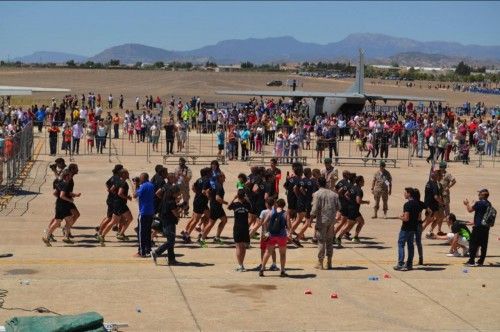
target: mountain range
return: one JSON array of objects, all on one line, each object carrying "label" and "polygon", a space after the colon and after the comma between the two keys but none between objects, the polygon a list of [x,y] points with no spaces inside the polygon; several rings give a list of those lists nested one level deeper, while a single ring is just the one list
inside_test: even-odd
[{"label": "mountain range", "polygon": [[[401,62],[417,60],[423,58],[425,65],[436,65],[448,64],[462,59],[475,61],[482,64],[495,65],[500,64],[500,46],[465,45],[454,42],[437,41],[423,42],[411,39],[372,33],[356,33],[348,36],[341,41],[324,44],[302,42],[290,36],[263,38],[235,39],[222,41],[215,44],[188,51],[180,51],[170,50],[138,44],[123,44],[106,49],[91,57],[82,56],[57,52],[37,52],[31,55],[13,59],[27,63],[35,63],[51,62],[62,63],[71,59],[77,62],[91,61],[105,63],[117,58],[122,64],[145,63],[181,61],[190,61],[194,63],[200,63],[211,61],[220,64],[231,64],[249,61],[257,64],[270,63],[313,61],[356,60],[358,48],[364,48],[368,63],[380,63],[392,61],[396,58]],[[420,63],[412,63],[412,65],[424,65]]]}]

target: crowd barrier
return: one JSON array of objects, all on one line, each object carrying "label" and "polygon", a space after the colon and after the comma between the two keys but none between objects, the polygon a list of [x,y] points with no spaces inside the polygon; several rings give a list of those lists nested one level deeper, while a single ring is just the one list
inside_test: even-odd
[{"label": "crowd barrier", "polygon": [[0,145],[0,187],[2,191],[6,189],[11,188],[14,186],[17,179],[21,174],[27,163],[32,160],[33,154],[33,144],[34,140],[32,123],[29,123],[19,132],[12,136],[8,136],[1,138],[2,141]]}]

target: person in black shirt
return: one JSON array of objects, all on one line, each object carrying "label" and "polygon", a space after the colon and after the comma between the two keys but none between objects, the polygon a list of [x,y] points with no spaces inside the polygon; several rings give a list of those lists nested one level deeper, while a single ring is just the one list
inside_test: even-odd
[{"label": "person in black shirt", "polygon": [[302,178],[303,172],[303,167],[301,163],[296,162],[292,164],[292,169],[293,173],[291,177],[287,172],[286,180],[283,186],[286,190],[287,202],[288,206],[287,213],[288,220],[292,221],[295,219],[297,211],[297,202],[296,187],[298,187],[300,179]]},{"label": "person in black shirt", "polygon": [[388,158],[389,144],[391,133],[390,133],[386,130],[384,130],[380,135],[380,157],[383,158]]},{"label": "person in black shirt", "polygon": [[[314,191],[315,186],[312,177],[312,172],[310,168],[304,168],[304,177],[299,180],[298,184],[294,188],[295,193],[297,197],[297,216],[296,220],[292,224],[292,228],[291,232],[293,234],[299,225],[305,218],[305,224],[306,226],[310,225],[310,215],[312,203],[312,195]],[[301,239],[298,234],[297,237],[292,240],[297,246],[301,247],[300,240],[304,240],[303,235]]]},{"label": "person in black shirt", "polygon": [[119,179],[115,184],[117,192],[113,202],[113,212],[112,221],[105,227],[97,238],[101,245],[104,246],[106,234],[111,230],[114,225],[118,225],[119,230],[116,239],[123,241],[129,241],[128,237],[124,235],[126,230],[133,219],[131,212],[127,205],[127,201],[131,201],[132,197],[128,192],[129,188],[127,181],[129,178],[129,174],[126,169],[121,169],[118,173]]},{"label": "person in black shirt", "polygon": [[[414,199],[415,197],[413,188],[405,188],[404,196],[407,201],[403,207],[403,214],[399,217],[403,221],[399,235],[398,244],[398,264],[393,268],[398,271],[407,271],[413,269],[414,246],[413,242],[417,231],[420,215],[422,211],[422,207],[420,203]],[[404,248],[406,244],[408,248],[408,255],[406,263],[404,262],[405,258],[405,253]]]},{"label": "person in black shirt", "polygon": [[178,185],[172,185],[164,194],[161,207],[160,216],[163,230],[162,231],[167,241],[161,245],[155,250],[151,250],[151,256],[156,266],[157,262],[157,257],[161,255],[163,252],[167,251],[167,261],[168,265],[176,265],[179,263],[176,259],[174,250],[176,234],[176,227],[180,214],[184,208],[185,203],[179,204],[181,197],[181,192]]},{"label": "person in black shirt", "polygon": [[[63,229],[63,233],[69,238],[73,238],[73,235],[71,233],[71,228],[76,222],[80,216],[80,212],[74,203],[74,201],[68,203],[72,216],[71,221],[69,225]],[[79,170],[77,164],[72,163],[68,165],[68,169],[72,176],[69,180],[67,189],[69,196],[74,197],[80,197],[82,193],[73,193],[74,189],[74,176],[78,174]]]},{"label": "person in black shirt", "polygon": [[249,228],[249,220],[248,216],[251,208],[251,205],[246,198],[245,192],[243,189],[239,189],[237,194],[227,208],[234,211],[234,220],[233,235],[234,241],[236,245],[236,257],[238,262],[238,266],[236,269],[237,272],[245,272],[244,264],[244,260],[246,252],[246,246],[250,243]]},{"label": "person in black shirt", "polygon": [[170,119],[170,120],[164,127],[166,134],[166,154],[173,154],[173,149],[175,133],[175,127],[174,123],[172,119]]},{"label": "person in black shirt", "polygon": [[202,236],[199,241],[198,241],[201,247],[206,247],[206,238],[218,219],[221,220],[218,226],[216,235],[214,238],[214,243],[221,244],[223,243],[220,236],[227,222],[227,217],[225,212],[223,206],[229,204],[224,199],[225,192],[223,186],[224,181],[225,183],[225,177],[224,173],[218,173],[216,177],[215,187],[210,189],[210,212],[209,221],[203,230]]},{"label": "person in black shirt", "polygon": [[[313,194],[320,189],[319,185],[318,180],[321,176],[321,171],[318,169],[314,169],[311,171],[312,177],[308,175],[309,171],[306,172],[306,169],[304,169],[304,173],[305,177],[301,182],[301,186],[300,190],[305,192],[304,200],[305,210],[306,210],[305,215],[306,221],[298,233],[296,239],[298,240],[294,242],[301,240],[305,240],[305,232],[311,227],[312,221],[311,213],[312,207]],[[312,240],[313,244],[317,242],[316,235],[315,231]]]},{"label": "person in black shirt", "polygon": [[208,202],[208,197],[210,189],[210,185],[209,178],[210,180],[211,171],[210,167],[205,167],[200,170],[200,178],[196,180],[193,184],[191,188],[195,194],[193,202],[193,214],[184,231],[181,232],[184,242],[189,243],[191,242],[190,235],[199,223],[205,224],[208,219],[209,215]]},{"label": "person in black shirt", "polygon": [[[72,193],[69,192],[68,185],[72,175],[69,170],[64,170],[61,175],[61,179],[55,179],[53,183],[54,195],[56,197],[55,212],[55,217],[51,221],[45,232],[45,236],[41,238],[48,247],[52,246],[50,242],[55,242],[52,235],[55,230],[60,226],[63,218],[66,222],[67,229],[71,223],[72,214],[70,210],[70,204],[73,200]],[[66,243],[72,244],[74,242],[67,236],[62,240]],[[69,235],[69,232],[65,233]]]},{"label": "person in black shirt", "polygon": [[[155,174],[151,179],[151,183],[153,184],[155,193],[166,184],[165,180],[167,177],[168,173],[168,169],[164,167],[160,164],[159,164],[155,166]],[[159,197],[155,195],[154,202],[154,206],[156,214],[157,213],[159,213],[160,198]]]},{"label": "person in black shirt", "polygon": [[[337,214],[337,218],[340,222],[338,224],[335,228],[334,233],[335,236],[334,241],[336,245],[341,245],[341,239],[336,237],[337,233],[339,233],[348,224],[347,220],[348,206],[348,200],[346,197],[346,193],[349,191],[357,174],[344,170],[342,174],[342,179],[338,181],[333,190],[339,195],[340,210]],[[352,177],[352,183],[350,180]]]},{"label": "person in black shirt", "polygon": [[249,190],[248,191],[248,196],[250,200],[251,204],[251,208],[249,218],[249,223],[250,227],[254,225],[261,211],[265,209],[265,203],[266,193],[265,180],[264,175],[265,169],[260,167],[252,168],[252,174],[248,178],[247,186]]},{"label": "person in black shirt", "polygon": [[113,203],[116,197],[117,189],[116,185],[120,180],[118,173],[122,168],[123,170],[123,165],[119,164],[116,164],[112,171],[112,176],[107,180],[105,184],[107,193],[108,193],[106,201],[107,211],[106,216],[102,220],[99,227],[97,228],[97,232],[96,236],[102,234],[102,230],[111,222],[113,213]]},{"label": "person in black shirt", "polygon": [[[423,248],[421,240],[422,236],[423,229],[422,222],[422,214],[420,213],[419,217],[419,221],[417,225],[417,230],[415,234],[415,241],[417,248],[418,254],[419,256],[418,265],[423,265]],[[425,211],[426,207],[425,203],[421,201],[421,196],[420,192],[418,188],[413,188],[413,198],[419,205],[421,211]]]},{"label": "person in black shirt", "polygon": [[348,202],[347,206],[347,217],[348,223],[344,229],[339,233],[338,239],[340,239],[351,230],[353,226],[357,224],[352,242],[356,243],[360,243],[359,234],[361,230],[364,225],[364,219],[360,212],[360,208],[361,204],[369,204],[370,202],[362,199],[363,197],[363,190],[361,189],[364,185],[364,176],[356,176],[354,184],[345,195]]},{"label": "person in black shirt", "polygon": [[433,237],[433,231],[436,226],[444,217],[444,200],[443,202],[441,187],[439,182],[441,177],[440,170],[431,172],[429,180],[426,185],[425,189],[424,202],[427,208],[426,214],[426,218],[423,224],[422,230],[424,231],[429,224],[432,224],[430,232],[425,236],[429,238]]}]

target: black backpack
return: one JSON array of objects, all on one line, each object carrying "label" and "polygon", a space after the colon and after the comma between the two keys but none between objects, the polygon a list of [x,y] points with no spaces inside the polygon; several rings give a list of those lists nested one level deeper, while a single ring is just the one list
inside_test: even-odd
[{"label": "black backpack", "polygon": [[481,223],[483,226],[492,227],[494,226],[497,212],[495,208],[493,207],[491,203],[488,202],[488,206],[485,212],[481,221]]},{"label": "black backpack", "polygon": [[268,230],[271,235],[275,235],[279,234],[281,230],[285,212],[284,211],[280,212],[275,211],[272,215],[270,219],[269,225],[269,229]]}]

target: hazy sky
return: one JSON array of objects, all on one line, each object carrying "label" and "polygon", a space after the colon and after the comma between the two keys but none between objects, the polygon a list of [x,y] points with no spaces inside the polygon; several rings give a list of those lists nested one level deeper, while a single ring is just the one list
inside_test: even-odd
[{"label": "hazy sky", "polygon": [[0,59],[6,59],[29,54],[35,51],[59,51],[88,56],[94,55],[108,47],[131,42],[173,50],[189,50],[227,39],[236,39],[272,37],[290,35],[301,41],[325,44],[329,42],[339,41],[351,33],[360,32],[381,33],[423,41],[442,40],[459,42],[465,44],[500,45],[500,2],[305,2],[103,2],[61,2],[0,2]]}]

